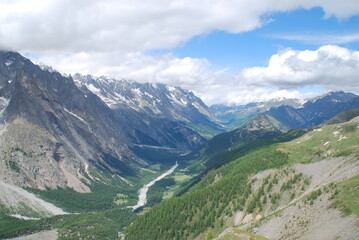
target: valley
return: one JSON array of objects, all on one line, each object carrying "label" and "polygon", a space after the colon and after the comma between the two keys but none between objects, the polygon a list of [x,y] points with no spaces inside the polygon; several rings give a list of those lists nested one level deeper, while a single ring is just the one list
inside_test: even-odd
[{"label": "valley", "polygon": [[37,65],[18,53],[0,51],[0,192],[0,239],[22,238],[34,234],[34,238],[65,239],[246,239],[353,239],[359,238],[358,211],[359,133],[359,95],[347,92],[330,92],[321,96],[304,100],[292,99],[280,99],[237,106],[214,105],[209,107],[193,93],[181,88],[163,84],[153,84],[76,74],[72,76],[63,75],[51,68]]},{"label": "valley", "polygon": [[146,184],[140,189],[138,191],[138,199],[139,197],[137,204],[133,206],[130,206],[134,211],[141,207],[143,207],[147,202],[147,192],[151,186],[152,186],[158,181],[173,173],[178,166],[178,165],[177,161],[176,164],[167,171],[155,179],[150,182]]}]

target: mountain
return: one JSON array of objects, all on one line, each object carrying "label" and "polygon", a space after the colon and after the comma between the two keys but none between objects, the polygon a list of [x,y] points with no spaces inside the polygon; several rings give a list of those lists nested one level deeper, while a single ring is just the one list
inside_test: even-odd
[{"label": "mountain", "polygon": [[217,237],[217,239],[357,239],[359,230],[357,223],[359,218],[357,197],[359,184],[358,137],[359,119],[357,117],[348,122],[324,126],[309,132],[298,138],[285,142],[270,143],[239,156],[235,157],[228,163],[217,169],[211,171],[181,196],[164,201],[140,217],[126,229],[126,239],[205,239]]},{"label": "mountain", "polygon": [[140,166],[146,166],[154,162],[153,154],[160,152],[166,156],[159,160],[164,161],[171,156],[187,152],[203,144],[205,140],[198,134],[179,122],[170,119],[153,117],[133,110],[127,107],[115,111],[85,87],[78,88],[71,77],[66,77],[55,71],[44,70],[19,54],[12,52],[0,52],[0,118],[1,122],[0,149],[1,155],[4,160],[0,162],[1,180],[21,186],[42,189],[48,188],[69,187],[80,192],[90,192],[89,184],[94,181],[94,177],[90,174],[89,169],[100,169],[117,174],[123,179],[137,174]]},{"label": "mountain", "polygon": [[354,110],[350,110],[344,111],[335,116],[331,119],[325,122],[324,121],[324,125],[328,125],[342,123],[346,122],[358,116],[359,116],[359,109],[352,109]]},{"label": "mountain", "polygon": [[258,114],[269,110],[272,108],[281,106],[285,105],[286,106],[290,106],[296,108],[301,107],[307,100],[291,99],[280,98],[262,102],[257,102],[251,103],[244,105],[233,105],[229,106],[221,104],[215,104],[209,107],[213,114],[227,129],[231,130],[238,127],[249,120],[253,118]]},{"label": "mountain", "polygon": [[89,75],[83,76],[79,74],[75,74],[73,78],[80,86],[84,86],[98,96],[112,109],[132,109],[139,113],[146,114],[158,118],[164,118],[175,121],[178,121],[206,136],[210,136],[223,131],[222,127],[216,123],[216,120],[207,106],[203,103],[201,99],[197,97],[191,92],[178,87],[170,86],[158,83],[140,83],[131,81],[111,79],[104,77],[96,77]]},{"label": "mountain", "polygon": [[[356,94],[341,92],[332,92],[325,95],[312,99],[304,101],[288,100],[281,100],[269,102],[260,106],[265,106],[270,109],[266,111],[255,103],[247,105],[245,109],[252,112],[253,116],[239,127],[231,131],[225,133],[219,134],[208,141],[203,148],[192,155],[201,156],[202,164],[206,166],[210,169],[219,167],[238,154],[263,144],[268,139],[272,139],[285,133],[284,138],[291,138],[303,134],[321,124],[330,124],[329,118],[333,124],[339,121],[344,122],[356,114],[355,110],[349,111],[344,111],[350,109],[354,109],[359,107],[359,98]],[[294,105],[301,106],[296,108],[292,106],[285,105],[281,105],[288,103]],[[258,113],[254,115],[255,111],[263,111],[263,113]],[[280,107],[270,107],[276,104]],[[245,112],[244,117],[250,117]],[[338,114],[337,118],[331,119]],[[229,109],[234,109],[230,106]]]},{"label": "mountain", "polygon": [[348,110],[359,108],[359,96],[354,94],[340,91],[338,92],[332,92],[308,101],[300,108],[296,108],[289,106],[281,106],[276,108],[272,108],[264,113],[276,119],[283,127],[288,129],[297,128],[303,128],[312,126],[320,124],[330,119],[336,115],[343,111]]},{"label": "mountain", "polygon": [[212,105],[210,109],[214,116],[228,129],[233,129],[253,118],[258,114],[263,113],[272,117],[278,121],[284,129],[303,128],[320,124],[328,120],[343,111],[357,108],[359,107],[358,102],[359,100],[357,95],[340,91],[338,92],[333,92],[311,99],[304,100],[296,99],[274,99],[269,101],[236,106],[236,105],[229,106],[223,105]]},{"label": "mountain", "polygon": [[270,117],[264,114],[258,114],[255,118],[251,120],[239,127],[229,132],[219,134],[214,137],[205,144],[203,150],[199,150],[206,155],[205,165],[210,166],[213,164],[218,165],[218,162],[222,162],[225,155],[232,151],[241,147],[261,140],[270,139],[280,135],[283,133],[279,128],[275,121]]},{"label": "mountain", "polygon": [[[243,122],[231,131],[217,135],[208,141],[195,131],[199,129],[210,135],[224,130],[204,103],[191,92],[161,84],[142,84],[129,81],[77,75],[65,76],[46,66],[38,66],[15,52],[0,52],[0,159],[0,238],[9,238],[51,229],[62,239],[114,239],[126,235],[126,239],[201,239],[216,236],[220,239],[330,239],[356,239],[358,231],[357,220],[359,215],[357,201],[359,181],[358,123],[357,110],[350,110],[337,115],[339,111],[357,108],[359,98],[354,94],[336,92],[303,102],[288,101],[284,107],[284,99],[271,103],[243,106]],[[138,215],[129,208],[137,203],[139,189],[160,178],[177,161],[176,170],[148,189],[146,211]],[[307,129],[290,129],[304,125]]]}]

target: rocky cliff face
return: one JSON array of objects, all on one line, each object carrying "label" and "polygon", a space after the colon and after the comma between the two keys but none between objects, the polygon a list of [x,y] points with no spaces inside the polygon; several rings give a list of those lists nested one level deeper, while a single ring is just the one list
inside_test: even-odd
[{"label": "rocky cliff face", "polygon": [[31,187],[40,188],[70,187],[78,191],[86,192],[90,190],[83,182],[91,182],[91,176],[87,169],[91,166],[113,172],[123,176],[136,175],[136,165],[146,165],[150,163],[149,159],[134,150],[136,146],[154,146],[175,152],[183,152],[188,151],[203,143],[204,139],[195,132],[181,124],[168,119],[159,119],[144,115],[126,107],[116,111],[112,109],[97,96],[86,88],[79,89],[71,77],[65,77],[57,72],[42,69],[17,53],[11,52],[0,52],[0,129],[1,153],[3,160],[0,165],[1,180]]},{"label": "rocky cliff face", "polygon": [[178,121],[193,129],[203,132],[218,132],[222,131],[221,126],[216,123],[216,120],[207,106],[203,103],[201,99],[196,96],[191,92],[183,89],[179,87],[175,87],[157,83],[140,83],[124,80],[109,79],[105,77],[84,76],[77,73],[74,77],[75,82],[80,86],[84,86],[99,97],[112,109],[131,109],[139,113],[149,115],[156,118],[164,118],[174,121]]}]

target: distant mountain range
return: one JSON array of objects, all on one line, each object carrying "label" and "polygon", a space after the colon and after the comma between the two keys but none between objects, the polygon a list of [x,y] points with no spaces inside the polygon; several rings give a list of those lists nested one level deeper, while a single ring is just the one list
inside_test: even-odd
[{"label": "distant mountain range", "polygon": [[304,100],[296,99],[276,99],[266,102],[252,103],[245,105],[236,106],[236,105],[229,106],[221,105],[212,105],[210,109],[215,117],[225,126],[229,129],[238,127],[254,118],[260,113],[263,113],[273,118],[280,123],[282,129],[287,130],[294,128],[301,128],[316,125],[328,120],[343,111],[352,109],[359,108],[359,96],[355,95],[355,94],[339,91],[337,92],[331,92],[321,96],[311,99]]},{"label": "distant mountain range", "polygon": [[303,128],[308,127],[319,124],[330,119],[336,115],[343,111],[352,109],[359,108],[359,98],[357,95],[350,93],[340,92],[331,92],[319,97],[308,101],[299,108],[295,108],[291,106],[280,106],[276,108],[272,108],[268,111],[266,113],[274,118],[281,123],[283,127],[287,129],[298,128]]},{"label": "distant mountain range", "polygon": [[209,107],[212,113],[220,122],[223,125],[228,129],[232,129],[237,127],[241,125],[252,118],[254,118],[257,114],[262,113],[276,107],[283,106],[290,106],[296,108],[301,107],[308,100],[278,98],[264,102],[259,102],[249,103],[245,105],[231,105],[215,104]]}]

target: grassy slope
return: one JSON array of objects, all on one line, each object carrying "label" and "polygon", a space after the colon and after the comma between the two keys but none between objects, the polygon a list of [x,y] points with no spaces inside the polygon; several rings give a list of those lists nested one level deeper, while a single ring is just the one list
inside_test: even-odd
[{"label": "grassy slope", "polygon": [[307,163],[324,159],[330,156],[346,156],[357,152],[359,143],[359,138],[358,123],[348,123],[344,124],[338,124],[326,126],[308,133],[305,135],[295,140],[280,145],[279,149],[289,154],[291,162]]},{"label": "grassy slope", "polygon": [[338,191],[339,189],[338,194],[335,205],[339,207],[346,215],[354,214],[359,217],[359,175],[358,175],[354,177],[349,179],[342,182],[337,185]]},{"label": "grassy slope", "polygon": [[[161,204],[157,205],[150,211],[144,215],[139,217],[139,221],[136,222],[128,228],[128,239],[169,239],[174,238],[179,239],[183,238],[192,239],[210,227],[218,230],[223,227],[225,219],[235,210],[244,208],[246,196],[250,195],[250,187],[246,181],[248,174],[254,173],[268,168],[279,167],[287,162],[287,158],[285,154],[276,150],[272,147],[268,147],[247,155],[226,166],[226,168],[211,172],[194,190],[180,197],[176,197],[165,201]],[[220,181],[213,183],[217,173],[222,170],[224,176]]]},{"label": "grassy slope", "polygon": [[[359,136],[358,123],[348,123],[336,125],[326,126],[318,130],[312,131],[301,137],[287,143],[275,144],[268,147],[263,147],[233,161],[211,172],[187,193],[180,197],[171,199],[160,204],[140,218],[128,228],[128,239],[140,239],[146,235],[149,239],[183,238],[192,239],[205,232],[208,227],[213,228],[216,233],[225,226],[232,213],[238,210],[243,210],[248,213],[255,211],[260,212],[264,201],[262,192],[270,182],[260,188],[258,192],[252,193],[248,176],[263,170],[271,168],[276,168],[294,163],[308,163],[338,156],[358,155]],[[291,190],[291,185],[302,184],[304,189],[306,180],[299,175],[289,179],[287,183],[283,182],[281,191]],[[277,195],[273,195],[271,201],[276,202]],[[288,193],[287,198],[296,196]],[[353,199],[351,196],[343,199]],[[278,199],[282,194],[278,193]],[[353,210],[356,207],[348,207]],[[349,202],[345,205],[351,206]],[[349,196],[347,192],[344,196]]]}]

